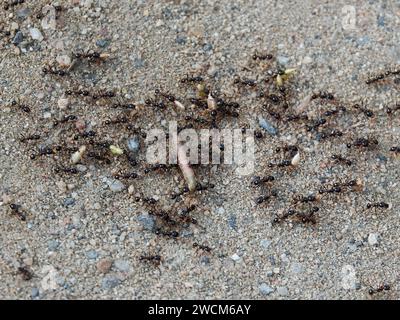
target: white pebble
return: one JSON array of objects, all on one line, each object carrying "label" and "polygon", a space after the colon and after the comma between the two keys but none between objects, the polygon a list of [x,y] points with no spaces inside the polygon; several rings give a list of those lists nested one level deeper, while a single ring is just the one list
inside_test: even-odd
[{"label": "white pebble", "polygon": [[40,43],[44,38],[43,36],[39,29],[35,28],[32,28],[28,31],[30,31],[30,34],[33,40],[38,40]]}]

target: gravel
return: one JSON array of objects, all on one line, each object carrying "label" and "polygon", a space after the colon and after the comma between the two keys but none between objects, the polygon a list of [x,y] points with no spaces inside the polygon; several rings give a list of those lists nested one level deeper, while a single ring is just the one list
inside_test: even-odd
[{"label": "gravel", "polygon": [[[399,142],[399,110],[388,117],[384,109],[398,102],[398,88],[391,79],[380,85],[365,85],[367,76],[400,64],[398,8],[394,1],[355,1],[234,1],[141,1],[133,5],[131,1],[59,1],[65,9],[59,12],[55,31],[48,22],[35,16],[49,1],[37,0],[23,3],[0,13],[0,163],[0,299],[37,299],[216,299],[354,299],[399,299],[399,203],[399,158],[389,150]],[[178,120],[179,127],[209,128],[195,119],[209,118],[208,111],[191,105],[191,99],[197,96],[196,84],[180,82],[187,76],[203,76],[207,88],[225,100],[239,103],[238,118],[217,113],[217,127],[263,130],[263,137],[255,139],[255,167],[249,176],[238,176],[235,165],[193,165],[197,181],[214,183],[215,188],[171,198],[171,194],[183,190],[185,183],[177,165],[144,174],[148,143],[142,133],[154,128],[167,130],[171,120]],[[278,64],[297,70],[288,82],[287,111],[258,93],[270,94],[270,86],[263,81]],[[147,212],[164,210],[174,214],[193,203],[197,208],[189,214],[199,222],[178,229],[182,236],[176,239],[153,232],[160,226],[171,232],[176,227]],[[360,191],[324,195],[314,204],[294,204],[294,197],[317,193],[322,186],[359,178],[363,183]],[[286,116],[296,113],[301,105],[312,122],[343,103],[348,111],[327,118],[327,123],[316,130],[307,132],[305,120],[286,122]],[[319,207],[315,225],[290,218],[275,225],[272,220],[290,208],[304,212],[314,205]],[[296,168],[271,168],[267,165],[291,159],[282,147],[297,144],[302,159]],[[101,99],[66,94],[67,89],[114,90],[118,97]],[[375,149],[347,148],[346,143],[360,137],[373,137],[380,141]],[[103,62],[76,59],[73,53],[88,53],[92,50],[111,55]],[[124,149],[124,155],[114,157],[102,147],[91,144],[91,137],[94,141],[109,142]],[[20,261],[28,263],[35,275],[30,281],[22,281],[16,269]],[[154,92],[155,88],[174,96],[186,106],[184,112]],[[29,158],[39,145],[62,148],[52,154]],[[331,91],[338,101],[304,99],[319,91]],[[361,101],[373,109],[375,117],[369,119],[351,105]],[[256,176],[275,176],[274,182],[257,187],[251,186],[251,177]],[[64,147],[87,147],[78,164],[70,163],[72,151]],[[335,128],[343,131],[343,136],[317,140],[317,134]],[[356,24],[352,27],[343,11],[346,5],[355,6]],[[391,284],[391,290],[368,296],[369,286],[377,287],[383,283]],[[354,162],[352,166],[337,164],[330,158],[334,154],[340,154]],[[257,81],[256,87],[233,84],[236,76]],[[9,207],[10,202],[19,204],[26,217],[25,223]],[[366,208],[366,204],[381,201],[391,203],[390,209]],[[158,255],[162,257],[160,264],[139,260],[140,255]],[[42,73],[44,65],[69,73],[64,76]],[[276,191],[277,195],[257,206],[254,198]],[[146,105],[147,98],[165,102],[164,110]],[[253,60],[254,52],[273,54],[272,60]],[[39,141],[20,142],[21,136],[40,133]],[[211,254],[192,247],[194,242],[212,247]],[[78,129],[97,132],[95,137],[78,136]],[[117,174],[138,173],[137,179],[114,178]],[[92,149],[112,162],[88,157]],[[129,123],[104,124],[125,115]],[[65,115],[76,115],[77,121],[59,122]],[[79,172],[54,172],[57,165]],[[282,121],[270,116],[269,111],[282,113]],[[31,113],[24,112],[17,103],[29,106]],[[124,103],[136,104],[134,110],[124,109]],[[145,198],[158,198],[157,204],[146,203]],[[259,116],[269,123],[260,129]],[[127,142],[135,137],[140,147]],[[132,151],[136,161],[126,161]],[[40,290],[38,296],[31,288]]]}]

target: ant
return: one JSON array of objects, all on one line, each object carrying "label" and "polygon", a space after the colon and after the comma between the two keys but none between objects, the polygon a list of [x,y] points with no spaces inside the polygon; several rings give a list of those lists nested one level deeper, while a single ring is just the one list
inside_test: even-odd
[{"label": "ant", "polygon": [[56,75],[63,77],[69,74],[68,73],[68,72],[64,70],[60,69],[56,69],[55,67],[48,65],[49,66],[45,66],[42,68],[42,72],[45,74]]},{"label": "ant", "polygon": [[109,56],[109,54],[101,53],[100,53],[96,51],[91,51],[93,52],[81,53],[75,53],[73,54],[76,59],[80,60],[84,59],[88,60],[89,63],[93,63],[94,62],[99,63],[105,61]]},{"label": "ant", "polygon": [[165,109],[166,107],[165,103],[163,101],[159,102],[157,102],[151,99],[146,99],[145,104],[153,107],[154,108],[161,109]]},{"label": "ant", "polygon": [[[171,195],[171,199],[176,199],[184,194],[189,193],[190,190],[189,189],[186,185],[182,190],[176,193],[172,193]],[[212,189],[216,186],[215,185],[211,183],[203,185],[199,183],[196,186],[196,191],[203,191],[208,189]]]},{"label": "ant", "polygon": [[39,134],[31,134],[33,135],[25,136],[24,136],[20,138],[20,142],[24,142],[23,143],[28,141],[35,140],[39,140],[41,138]]},{"label": "ant", "polygon": [[143,201],[141,202],[146,203],[152,205],[156,204],[159,201],[155,199],[150,197],[144,197],[136,196],[135,199],[136,203],[137,202]]},{"label": "ant", "polygon": [[114,119],[108,119],[103,123],[106,125],[124,124],[125,124],[129,121],[127,117],[125,116],[120,116]]},{"label": "ant", "polygon": [[332,130],[327,132],[322,132],[320,136],[321,139],[323,140],[327,139],[331,137],[339,137],[343,136],[343,132],[339,130],[335,129]]},{"label": "ant", "polygon": [[32,279],[34,275],[32,271],[27,268],[29,267],[20,266],[17,270],[18,272],[21,276],[24,281],[28,281]]},{"label": "ant", "polygon": [[149,215],[152,215],[159,218],[163,221],[168,225],[173,226],[177,225],[177,222],[171,218],[168,212],[162,210],[160,211],[149,211]]},{"label": "ant", "polygon": [[150,262],[156,266],[159,266],[161,262],[162,258],[160,255],[142,255],[139,257],[139,261],[145,261]]},{"label": "ant", "polygon": [[11,205],[10,203],[10,208],[15,215],[22,221],[26,221],[26,215],[21,210],[21,206],[14,203],[12,203]]},{"label": "ant", "polygon": [[345,158],[342,156],[337,154],[333,154],[331,157],[331,159],[335,161],[336,163],[340,163],[345,164],[348,166],[351,166],[353,163],[354,162],[350,160]]},{"label": "ant", "polygon": [[324,118],[319,118],[321,119],[317,119],[314,123],[309,124],[311,125],[306,125],[306,129],[309,133],[310,132],[314,130],[316,130],[321,126],[325,124],[326,124],[327,120]]},{"label": "ant", "polygon": [[286,117],[286,121],[289,122],[307,121],[309,120],[308,115],[304,114],[299,114],[301,115],[290,115]]},{"label": "ant", "polygon": [[202,100],[197,98],[191,98],[190,101],[192,104],[196,106],[201,108],[202,109],[206,109],[208,108],[207,101]]},{"label": "ant", "polygon": [[213,250],[208,246],[196,243],[193,243],[193,248],[195,248],[199,250],[201,250],[205,252],[209,253]]},{"label": "ant", "polygon": [[399,154],[400,152],[400,147],[396,146],[397,147],[392,147],[390,148],[390,152],[394,152],[395,154]]},{"label": "ant", "polygon": [[179,232],[175,231],[167,231],[160,229],[162,228],[158,228],[155,230],[155,234],[157,235],[161,235],[169,238],[178,238],[179,236]]},{"label": "ant", "polygon": [[257,205],[261,204],[272,199],[272,197],[276,197],[277,196],[277,192],[276,191],[272,191],[270,195],[262,195],[256,198],[256,200],[255,200]]},{"label": "ant", "polygon": [[[36,159],[37,156],[42,156],[54,154],[54,152],[53,148],[45,146],[44,147],[40,147],[38,152],[37,154],[33,153],[30,155],[30,159],[32,160]],[[55,149],[56,151],[60,151],[61,150],[61,146],[57,146]]]},{"label": "ant", "polygon": [[59,120],[54,120],[53,125],[56,126],[60,123],[64,123],[68,122],[75,121],[77,120],[77,116],[75,115],[68,115],[66,116],[65,116]]},{"label": "ant", "polygon": [[58,167],[54,168],[54,170],[55,173],[59,173],[63,172],[69,174],[77,174],[80,172],[75,168],[67,168],[62,167]]},{"label": "ant", "polygon": [[289,160],[283,160],[283,161],[276,163],[269,163],[268,166],[270,168],[277,167],[282,168],[287,167],[291,167],[292,165],[291,161]]},{"label": "ant", "polygon": [[368,291],[369,295],[372,295],[379,292],[385,291],[389,291],[391,288],[390,289],[390,285],[386,284],[382,284],[384,285],[381,285],[377,288],[370,287],[370,289]]},{"label": "ant", "polygon": [[359,105],[360,104],[354,104],[352,107],[357,110],[360,110],[365,116],[370,118],[374,117],[374,115],[373,111],[364,107]]},{"label": "ant", "polygon": [[136,105],[131,103],[114,103],[111,107],[115,109],[118,108],[126,109],[128,110],[132,110],[136,108]]},{"label": "ant", "polygon": [[327,188],[322,188],[319,190],[319,194],[334,193],[340,193],[345,191],[349,188],[351,188],[354,192],[359,186],[360,188],[361,184],[359,181],[355,180],[351,180],[341,183],[334,183],[331,187]]},{"label": "ant", "polygon": [[258,176],[254,176],[252,179],[251,184],[257,187],[258,186],[265,183],[274,181],[276,179],[272,176],[266,176],[262,177]]},{"label": "ant", "polygon": [[22,4],[26,1],[24,0],[14,0],[4,4],[3,8],[5,9],[3,10],[7,10],[11,7],[18,6],[16,5]]},{"label": "ant", "polygon": [[147,174],[151,172],[162,170],[167,170],[168,168],[169,167],[165,164],[156,164],[154,165],[144,169],[144,173]]},{"label": "ant", "polygon": [[257,52],[256,52],[252,55],[252,59],[255,60],[269,60],[273,59],[273,55],[271,54],[260,54]]},{"label": "ant", "polygon": [[293,200],[294,204],[301,203],[309,203],[318,201],[319,199],[320,198],[315,195],[302,196],[298,195],[293,198]]},{"label": "ant", "polygon": [[281,222],[287,219],[292,216],[294,216],[299,219],[302,223],[306,224],[307,223],[316,224],[315,213],[319,211],[319,207],[312,207],[309,212],[306,213],[297,211],[293,209],[290,209],[285,213],[281,216],[278,216],[273,219],[273,224],[276,224]]},{"label": "ant", "polygon": [[396,76],[400,74],[400,69],[396,69],[392,70],[388,70],[382,73],[372,76],[367,79],[365,83],[368,85],[371,84],[376,83],[382,80],[391,76]]},{"label": "ant", "polygon": [[384,202],[378,202],[374,203],[368,203],[366,207],[368,208],[366,209],[376,208],[383,209],[387,209],[389,208],[389,204],[388,204]]},{"label": "ant", "polygon": [[187,76],[179,81],[182,83],[196,83],[203,82],[203,77],[199,76],[193,76],[185,75]]},{"label": "ant", "polygon": [[87,138],[91,138],[96,136],[96,132],[92,130],[90,130],[90,131],[77,134],[74,136],[74,140],[78,140],[80,138],[78,137]]},{"label": "ant", "polygon": [[26,105],[18,103],[16,100],[12,100],[11,105],[11,106],[16,107],[17,107],[22,110],[22,111],[26,113],[30,113],[31,111],[30,107],[29,107]]},{"label": "ant", "polygon": [[311,99],[314,100],[320,98],[318,99],[327,100],[334,100],[335,98],[333,94],[328,92],[320,92],[312,94]]},{"label": "ant", "polygon": [[257,83],[256,80],[243,78],[242,80],[239,76],[236,76],[233,83],[236,84],[251,87],[255,87]]},{"label": "ant", "polygon": [[399,110],[400,110],[400,103],[395,103],[397,104],[393,107],[389,107],[386,109],[386,113],[389,115],[390,115]]},{"label": "ant", "polygon": [[339,114],[339,112],[343,112],[343,113],[347,111],[347,110],[344,106],[340,106],[339,108],[328,110],[324,112],[324,116],[328,117]]},{"label": "ant", "polygon": [[379,144],[379,142],[374,138],[358,138],[352,143],[348,143],[347,146],[349,148],[353,147],[352,146],[360,148],[361,147],[362,147],[366,148],[375,146]]},{"label": "ant", "polygon": [[130,173],[122,174],[124,173],[119,172],[118,174],[114,175],[115,179],[119,180],[120,179],[135,179],[139,177],[137,173],[134,172]]}]

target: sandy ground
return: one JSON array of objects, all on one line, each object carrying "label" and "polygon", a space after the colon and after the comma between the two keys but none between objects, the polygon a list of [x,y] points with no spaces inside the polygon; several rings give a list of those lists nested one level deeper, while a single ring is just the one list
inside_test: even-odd
[{"label": "sandy ground", "polygon": [[[0,299],[396,299],[400,298],[399,200],[399,159],[389,148],[399,145],[400,110],[389,117],[384,110],[397,102],[398,82],[394,77],[376,85],[365,84],[368,74],[390,70],[400,64],[400,1],[233,1],[108,1],[61,1],[55,30],[44,28],[39,14],[45,5],[58,3],[44,0],[28,1],[0,12],[0,196]],[[279,130],[276,136],[267,135],[256,141],[256,175],[275,175],[272,187],[278,194],[269,201],[256,206],[255,198],[264,192],[251,186],[251,178],[235,175],[235,166],[224,165],[202,166],[194,168],[199,181],[214,183],[216,188],[172,199],[169,195],[185,186],[178,168],[145,174],[145,148],[142,137],[137,167],[131,167],[124,156],[112,158],[111,164],[84,157],[77,166],[78,174],[54,173],[55,166],[71,166],[65,146],[78,147],[87,143],[86,138],[71,139],[77,132],[76,126],[96,131],[98,140],[107,140],[126,149],[127,140],[135,134],[123,124],[103,125],[106,119],[125,114],[134,128],[144,130],[168,126],[168,121],[178,119],[181,125],[189,124],[184,115],[199,116],[200,111],[193,106],[182,112],[170,105],[163,111],[145,105],[145,99],[154,98],[154,88],[173,93],[186,105],[195,94],[194,86],[179,83],[186,74],[203,76],[208,87],[240,105],[238,118],[226,117],[219,122],[219,128],[257,128],[260,114]],[[293,123],[275,119],[262,107],[269,99],[256,97],[261,90],[268,94],[270,89],[262,80],[268,69],[274,69],[277,61],[285,68],[297,68],[296,74],[290,81],[289,114],[312,92],[329,91],[335,95],[333,105],[317,99],[306,107],[310,119],[320,118],[324,111],[343,105],[349,110],[331,119],[325,127],[344,131],[343,137],[318,140],[318,134],[304,130],[305,122]],[[352,179],[362,180],[362,190],[325,195],[318,203],[317,224],[303,224],[292,219],[273,225],[273,218],[293,207],[292,200],[295,195],[317,194],[322,185]],[[192,202],[197,206],[191,214],[199,224],[179,226],[180,237],[174,239],[154,234],[154,226],[164,222],[148,214],[153,206],[135,201],[136,196],[153,197],[159,201],[155,208],[176,212]],[[85,61],[72,68],[68,76],[43,74],[42,69],[47,63],[57,67],[57,62],[87,50],[111,54],[105,62],[98,64]],[[283,157],[274,150],[285,143],[298,145],[302,157],[299,166],[291,170],[270,168],[266,165]],[[102,89],[115,90],[117,98],[93,101],[89,98],[65,96],[65,90],[80,88],[93,92]],[[347,148],[346,144],[362,137],[376,138],[380,143],[373,148]],[[63,145],[62,152],[29,159],[39,146]],[[136,103],[137,114],[109,107],[117,101]],[[233,85],[234,75],[257,80],[256,88]],[[273,54],[274,58],[264,66],[251,58],[256,51]],[[339,153],[354,161],[352,166],[334,164],[329,156]],[[136,172],[140,178],[115,181],[114,176],[119,170]],[[160,255],[162,260],[159,266],[139,260],[145,254]],[[351,106],[361,102],[375,113],[371,119]],[[22,222],[10,207],[11,203],[19,204],[27,220]],[[72,113],[79,120],[53,125],[54,121]],[[367,203],[387,202],[389,209],[367,209]],[[194,242],[212,247],[211,254],[194,249]],[[391,289],[369,295],[367,290],[388,284]],[[20,137],[39,133],[41,139],[22,143]],[[32,112],[26,113],[20,105],[28,105]],[[296,210],[308,210],[308,205],[300,205]],[[354,26],[351,17],[352,9],[356,18]]]}]

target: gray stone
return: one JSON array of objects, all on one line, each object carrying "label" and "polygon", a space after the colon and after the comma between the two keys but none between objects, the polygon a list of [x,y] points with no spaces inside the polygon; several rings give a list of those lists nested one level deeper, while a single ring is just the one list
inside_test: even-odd
[{"label": "gray stone", "polygon": [[89,259],[96,259],[98,257],[98,253],[94,250],[90,250],[86,252],[86,257]]},{"label": "gray stone", "polygon": [[153,231],[155,227],[155,222],[154,217],[147,214],[142,214],[137,217],[138,222],[143,226],[143,228],[149,231]]},{"label": "gray stone", "polygon": [[287,66],[290,60],[288,57],[282,56],[277,56],[277,60],[279,64],[285,67]]},{"label": "gray stone", "polygon": [[51,251],[57,251],[58,248],[60,244],[58,240],[56,240],[52,239],[54,240],[50,240],[47,242],[48,250]]},{"label": "gray stone", "polygon": [[96,41],[96,46],[101,47],[99,48],[104,48],[108,46],[110,44],[110,40],[106,39],[100,39]]},{"label": "gray stone", "polygon": [[16,15],[18,19],[25,19],[30,13],[30,9],[28,8],[22,8],[24,9],[17,10]]},{"label": "gray stone", "polygon": [[31,289],[31,297],[34,298],[38,297],[40,293],[38,288],[34,287]]},{"label": "gray stone", "polygon": [[188,39],[184,36],[180,35],[179,34],[176,38],[175,42],[178,44],[182,45],[186,44],[187,40]]},{"label": "gray stone", "polygon": [[265,283],[263,283],[259,286],[259,290],[262,295],[269,295],[274,292],[274,289],[269,286]]},{"label": "gray stone", "polygon": [[119,192],[123,191],[126,187],[121,181],[114,179],[109,179],[107,183],[111,191],[116,193]]},{"label": "gray stone", "polygon": [[287,287],[278,287],[277,289],[277,293],[281,296],[286,296],[288,295],[288,291]]},{"label": "gray stone", "polygon": [[303,272],[303,266],[299,263],[293,263],[291,267],[292,274],[293,273],[298,274],[302,272]]},{"label": "gray stone", "polygon": [[121,281],[117,276],[113,275],[106,275],[102,280],[102,288],[108,290],[112,289],[116,287],[120,284],[121,284]]},{"label": "gray stone", "polygon": [[128,272],[130,269],[130,265],[128,261],[124,260],[116,260],[114,263],[114,267],[120,271],[123,272]]},{"label": "gray stone", "polygon": [[64,206],[68,207],[70,206],[74,206],[76,202],[76,200],[75,199],[71,197],[68,197],[64,199]]},{"label": "gray stone", "polygon": [[368,241],[369,245],[373,246],[377,246],[379,243],[379,235],[375,233],[370,233],[368,237]]},{"label": "gray stone", "polygon": [[209,43],[203,45],[203,50],[207,52],[211,51],[213,48],[213,46]]},{"label": "gray stone", "polygon": [[270,240],[266,239],[262,239],[260,242],[260,245],[265,249],[266,249],[270,246],[272,242]]},{"label": "gray stone", "polygon": [[133,154],[137,154],[139,152],[140,146],[139,138],[136,136],[135,136],[128,139],[127,144],[128,150],[132,152]]},{"label": "gray stone", "polygon": [[18,31],[15,35],[12,41],[13,44],[15,45],[19,45],[24,39],[23,33],[20,31]]},{"label": "gray stone", "polygon": [[135,58],[134,61],[134,67],[138,69],[144,67],[145,65],[144,60],[140,58]]},{"label": "gray stone", "polygon": [[266,131],[271,135],[273,136],[277,135],[278,132],[276,128],[270,124],[267,120],[260,116],[259,117],[259,123],[260,127]]},{"label": "gray stone", "polygon": [[40,30],[36,28],[30,28],[29,31],[32,39],[41,42],[44,38]]},{"label": "gray stone", "polygon": [[236,217],[236,216],[232,214],[232,216],[231,214],[228,218],[228,224],[230,227],[231,228],[236,231],[237,230]]}]

